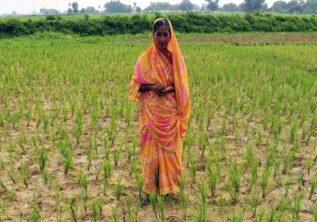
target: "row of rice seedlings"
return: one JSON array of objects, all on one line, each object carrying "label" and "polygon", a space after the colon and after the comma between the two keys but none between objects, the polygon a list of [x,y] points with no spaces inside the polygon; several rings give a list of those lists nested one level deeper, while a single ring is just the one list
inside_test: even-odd
[{"label": "row of rice seedlings", "polygon": [[228,184],[225,185],[230,194],[231,198],[233,203],[236,203],[237,201],[238,194],[240,190],[240,183],[242,174],[242,170],[235,160],[234,160],[232,164],[229,167],[228,175],[229,179],[229,180]]},{"label": "row of rice seedlings", "polygon": [[200,199],[201,200],[196,219],[196,221],[201,222],[205,222],[207,219],[207,188],[206,184],[202,181],[203,182],[199,183],[199,187]]},{"label": "row of rice seedlings", "polygon": [[114,193],[117,200],[120,200],[120,198],[122,195],[124,191],[124,184],[123,186],[122,182],[120,178],[118,178],[117,182],[114,187]]},{"label": "row of rice seedlings", "polygon": [[182,174],[180,178],[180,195],[179,193],[180,206],[183,212],[183,217],[185,221],[187,218],[188,201],[188,195],[185,190],[186,179],[185,174]]},{"label": "row of rice seedlings", "polygon": [[82,189],[82,197],[84,204],[85,211],[87,211],[88,192],[88,183],[89,183],[87,175],[82,171],[79,171],[77,178],[78,176],[78,183]]},{"label": "row of rice seedlings", "polygon": [[102,216],[102,202],[98,199],[93,199],[91,203],[91,208],[93,221],[96,222],[100,220]]},{"label": "row of rice seedlings", "polygon": [[74,157],[73,149],[70,142],[66,139],[65,139],[61,141],[59,145],[59,148],[62,160],[61,161],[63,165],[64,173],[64,174],[68,174],[69,170],[73,167],[73,163]]},{"label": "row of rice seedlings", "polygon": [[76,222],[77,222],[78,217],[77,214],[77,202],[75,198],[71,196],[69,197],[67,197],[66,201],[69,211],[70,214],[73,221]]},{"label": "row of rice seedlings", "polygon": [[128,196],[125,201],[126,206],[128,215],[129,222],[137,222],[138,220],[139,207],[137,204],[135,207],[130,196]]}]

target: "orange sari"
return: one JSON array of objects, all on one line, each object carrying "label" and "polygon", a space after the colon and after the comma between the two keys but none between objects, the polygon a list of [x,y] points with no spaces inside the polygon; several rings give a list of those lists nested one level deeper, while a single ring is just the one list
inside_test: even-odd
[{"label": "orange sari", "polygon": [[[179,192],[179,179],[182,169],[182,159],[183,139],[187,129],[190,111],[189,95],[189,91],[186,66],[182,55],[174,32],[170,23],[171,31],[171,38],[168,44],[168,49],[172,54],[172,63],[157,49],[153,43],[150,48],[141,55],[136,62],[134,74],[130,85],[129,98],[134,101],[139,101],[140,105],[139,121],[140,139],[140,152],[142,171],[145,182],[144,192],[149,193],[154,193],[158,192],[162,194]],[[144,93],[139,92],[139,88],[141,84],[159,84],[165,87],[174,85],[176,91],[163,96],[159,96],[153,91],[144,92]]]}]

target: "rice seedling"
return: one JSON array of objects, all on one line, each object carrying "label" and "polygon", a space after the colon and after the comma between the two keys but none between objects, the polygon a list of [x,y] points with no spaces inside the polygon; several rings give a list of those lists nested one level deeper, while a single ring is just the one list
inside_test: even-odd
[{"label": "rice seedling", "polygon": [[79,144],[82,133],[83,127],[83,113],[79,110],[77,110],[76,117],[75,125],[74,129],[74,133],[77,143],[78,146]]},{"label": "rice seedling", "polygon": [[102,204],[100,200],[98,199],[93,199],[91,204],[91,208],[93,220],[95,222],[101,219],[102,215]]},{"label": "rice seedling", "polygon": [[262,222],[264,219],[265,212],[262,208],[259,213],[257,213],[255,218],[255,222]]},{"label": "rice seedling", "polygon": [[73,166],[73,150],[69,141],[65,140],[64,140],[60,143],[59,148],[62,158],[62,162],[64,170],[64,174],[67,174],[69,171]]},{"label": "rice seedling", "polygon": [[48,153],[47,150],[43,149],[40,150],[39,158],[39,162],[40,170],[43,171],[45,167],[48,157]]},{"label": "rice seedling", "polygon": [[150,204],[156,219],[158,218],[157,209],[158,201],[157,194],[150,193],[149,196]]},{"label": "rice seedling", "polygon": [[119,217],[117,208],[116,207],[112,207],[112,220],[110,221],[114,222],[118,222],[119,221]]},{"label": "rice seedling", "polygon": [[216,186],[217,182],[219,178],[219,172],[217,172],[214,170],[210,170],[210,171],[208,175],[209,179],[208,180],[208,186],[210,191],[212,195],[213,198],[215,196]]},{"label": "rice seedling", "polygon": [[159,211],[159,217],[161,221],[165,221],[165,208],[164,210],[165,205],[165,201],[163,196],[159,195],[157,197],[157,204]]},{"label": "rice seedling", "polygon": [[67,197],[67,200],[66,198],[67,205],[71,215],[72,221],[77,222],[77,203],[75,198],[73,197]]},{"label": "rice seedling", "polygon": [[118,164],[118,161],[120,157],[121,153],[121,149],[117,147],[117,148],[114,149],[113,160],[114,158],[114,164],[117,168]]},{"label": "rice seedling", "polygon": [[312,197],[315,192],[316,192],[317,188],[317,174],[312,178],[311,183],[310,187],[311,186],[309,195],[309,199],[310,201]]},{"label": "rice seedling", "polygon": [[20,169],[19,168],[20,177],[26,187],[28,187],[28,180],[30,176],[30,173],[28,168],[27,165],[23,164],[25,165],[22,165]]},{"label": "rice seedling", "polygon": [[142,175],[138,174],[136,176],[137,187],[139,199],[140,203],[141,203],[142,196],[144,184],[144,180]]},{"label": "rice seedling", "polygon": [[250,172],[251,172],[249,180],[249,191],[251,191],[252,187],[256,184],[258,177],[258,164],[256,160],[253,160],[249,166],[250,166]]},{"label": "rice seedling", "polygon": [[261,202],[260,203],[259,193],[253,193],[248,197],[247,201],[250,206],[251,206],[253,215],[251,216],[254,217],[257,215],[257,209]]},{"label": "rice seedling", "polygon": [[36,205],[38,204],[33,203],[29,203],[30,214],[29,220],[32,222],[37,222],[41,220],[40,210],[38,206]]},{"label": "rice seedling", "polygon": [[103,191],[105,195],[106,193],[106,189],[110,176],[111,178],[111,173],[112,169],[111,164],[109,161],[110,160],[105,159],[102,164],[101,167],[103,179]]},{"label": "rice seedling", "polygon": [[315,207],[313,211],[313,221],[316,222],[317,222],[317,207]]},{"label": "rice seedling", "polygon": [[185,191],[181,191],[180,194],[180,206],[183,212],[183,217],[185,221],[187,217],[187,215],[188,204],[188,196],[186,192]]},{"label": "rice seedling", "polygon": [[277,221],[281,221],[281,219],[284,213],[289,207],[291,203],[291,200],[286,196],[285,196],[281,197],[281,198],[277,204],[276,208],[277,216]]},{"label": "rice seedling", "polygon": [[262,194],[262,198],[265,198],[266,197],[266,193],[268,186],[269,182],[269,178],[271,174],[271,168],[265,168],[263,174],[262,172],[261,181],[261,186]]},{"label": "rice seedling", "polygon": [[114,189],[114,193],[116,197],[117,200],[120,200],[121,195],[123,194],[124,188],[123,184],[122,183],[120,178],[118,178],[117,183],[115,185]]},{"label": "rice seedling", "polygon": [[78,174],[78,183],[82,189],[83,191],[82,196],[84,203],[85,208],[86,210],[86,206],[88,199],[88,178],[86,174],[82,171],[81,170]]},{"label": "rice seedling", "polygon": [[236,160],[234,160],[232,164],[230,166],[228,174],[229,178],[229,186],[230,194],[234,203],[237,201],[237,196],[239,192],[240,188],[240,182],[242,173],[240,168],[238,166]]},{"label": "rice seedling", "polygon": [[299,212],[301,211],[302,207],[303,194],[301,193],[296,193],[294,198],[293,198],[291,210],[292,210],[293,221],[297,221],[299,216]]}]

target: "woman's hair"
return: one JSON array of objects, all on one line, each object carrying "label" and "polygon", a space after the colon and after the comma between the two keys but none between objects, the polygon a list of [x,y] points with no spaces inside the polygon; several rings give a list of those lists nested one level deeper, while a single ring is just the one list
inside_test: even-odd
[{"label": "woman's hair", "polygon": [[158,19],[154,22],[153,27],[153,34],[157,31],[159,27],[163,26],[167,26],[169,29],[169,33],[170,31],[170,24],[168,20],[164,18],[160,18],[162,19]]}]

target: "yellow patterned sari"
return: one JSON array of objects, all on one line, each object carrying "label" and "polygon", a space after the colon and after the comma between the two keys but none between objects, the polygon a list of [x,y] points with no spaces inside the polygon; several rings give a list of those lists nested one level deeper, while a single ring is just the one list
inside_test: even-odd
[{"label": "yellow patterned sari", "polygon": [[[168,49],[172,54],[172,63],[157,49],[153,42],[149,49],[140,55],[136,63],[133,77],[130,85],[129,98],[140,103],[139,123],[140,137],[140,155],[142,167],[142,171],[145,182],[144,192],[149,193],[154,193],[158,192],[162,194],[179,192],[179,179],[182,169],[182,159],[183,139],[187,129],[190,112],[189,93],[187,69],[177,41],[176,36],[170,23],[171,38],[168,44]],[[159,97],[154,91],[143,92],[139,92],[139,88],[141,84],[161,84],[164,88],[173,85],[176,91]]]}]

